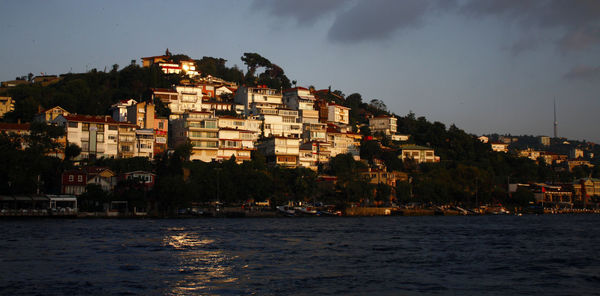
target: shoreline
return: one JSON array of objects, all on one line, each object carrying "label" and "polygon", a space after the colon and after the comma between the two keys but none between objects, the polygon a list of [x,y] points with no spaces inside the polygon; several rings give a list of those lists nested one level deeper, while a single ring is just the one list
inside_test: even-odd
[{"label": "shoreline", "polygon": [[37,218],[48,219],[192,219],[215,218],[288,218],[311,217],[333,217],[337,218],[350,217],[402,216],[408,217],[423,216],[511,216],[534,215],[552,215],[585,214],[600,214],[600,209],[544,209],[543,213],[524,212],[508,213],[479,213],[465,214],[455,210],[423,209],[409,209],[387,208],[363,207],[355,207],[344,210],[342,216],[320,215],[299,215],[291,217],[283,215],[275,211],[241,211],[235,208],[230,211],[226,209],[220,212],[212,211],[207,211],[200,215],[185,214],[175,215],[155,215],[144,213],[93,212],[80,212],[76,214],[62,215],[39,214],[14,212],[15,213],[4,213],[0,215],[0,220],[7,219],[33,219]]}]

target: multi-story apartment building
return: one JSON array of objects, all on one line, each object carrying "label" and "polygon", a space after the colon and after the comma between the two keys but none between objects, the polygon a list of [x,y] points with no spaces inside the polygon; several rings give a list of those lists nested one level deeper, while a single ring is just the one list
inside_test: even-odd
[{"label": "multi-story apartment building", "polygon": [[312,141],[301,144],[299,150],[299,156],[298,165],[304,167],[309,168],[313,170],[317,170],[319,164],[324,164],[329,162],[330,154],[330,144],[326,142],[316,141]]},{"label": "multi-story apartment building", "polygon": [[349,112],[350,108],[343,106],[335,104],[330,103],[329,105],[328,103],[328,122],[330,122],[342,124],[349,124]]},{"label": "multi-story apartment building", "polygon": [[136,125],[131,123],[123,122],[118,124],[118,158],[128,158],[136,156],[135,152],[136,150]]},{"label": "multi-story apartment building", "polygon": [[262,86],[258,87],[250,87],[240,86],[238,89],[234,98],[235,103],[243,106],[244,114],[247,115],[253,115],[260,114],[260,110],[265,109],[275,109],[283,107],[282,95],[280,91],[268,88]]},{"label": "multi-story apartment building", "polygon": [[274,136],[285,137],[300,138],[302,131],[302,124],[300,119],[298,116],[298,111],[287,109],[260,109],[256,118],[260,119],[263,123],[263,133],[264,137],[269,137]]},{"label": "multi-story apartment building", "polygon": [[303,125],[303,129],[302,138],[304,142],[315,141],[327,142],[327,124],[321,123],[304,123]]},{"label": "multi-story apartment building", "polygon": [[191,141],[192,149],[191,160],[199,160],[209,162],[218,158],[219,129],[217,124],[217,120],[211,112],[189,112],[184,114],[179,118],[171,121],[173,142],[175,146]]},{"label": "multi-story apartment building", "polygon": [[133,99],[130,99],[126,100],[121,100],[118,102],[112,105],[110,109],[111,113],[113,119],[120,122],[123,122],[128,120],[128,107],[137,104],[137,101]]},{"label": "multi-story apartment building", "polygon": [[118,127],[120,123],[114,120],[109,116],[75,115],[59,115],[53,122],[60,126],[66,127],[66,142],[69,144],[75,144],[81,147],[81,153],[77,159],[90,159],[106,157],[107,158],[113,158],[118,157]]},{"label": "multi-story apartment building", "polygon": [[265,156],[268,163],[281,166],[290,167],[296,167],[298,162],[300,141],[298,138],[276,137],[272,137],[270,138],[266,138],[259,142],[258,148]]},{"label": "multi-story apartment building", "polygon": [[352,154],[355,159],[358,160],[360,159],[360,141],[362,137],[360,134],[356,134],[344,131],[336,128],[328,127],[327,130],[327,142],[331,145],[330,152],[330,156],[334,157],[339,154],[344,154],[348,153]]},{"label": "multi-story apartment building", "polygon": [[256,136],[256,140],[258,137],[262,132],[262,121],[257,119],[251,118],[240,118],[229,116],[218,116],[218,127],[221,128],[239,129],[253,132]]},{"label": "multi-story apartment building", "polygon": [[218,132],[219,136],[218,154],[217,155],[218,159],[223,160],[229,159],[234,156],[236,160],[239,164],[240,163],[251,159],[251,153],[255,148],[254,143],[256,140],[256,133],[252,131],[239,129],[227,128],[220,128]]},{"label": "multi-story apartment building", "polygon": [[369,128],[373,134],[378,133],[382,133],[386,135],[386,136],[390,136],[396,134],[397,130],[397,118],[390,116],[383,115],[381,116],[373,117],[369,118]]},{"label": "multi-story apartment building", "polygon": [[140,129],[153,129],[155,125],[154,121],[155,119],[155,107],[153,103],[147,102],[142,102],[138,103],[134,103],[126,108],[126,114],[127,118],[126,121],[132,123],[136,124]]},{"label": "multi-story apartment building", "polygon": [[135,132],[136,141],[135,150],[135,157],[146,157],[152,159],[154,156],[154,129],[137,129]]},{"label": "multi-story apartment building", "polygon": [[154,126],[153,128],[155,133],[154,152],[155,156],[164,152],[167,151],[168,145],[168,130],[169,122],[167,118],[155,117],[154,122]]},{"label": "multi-story apartment building", "polygon": [[412,159],[417,163],[422,163],[439,162],[439,157],[435,156],[434,149],[427,147],[415,145],[401,145],[401,155],[399,156],[403,161],[408,159]]}]

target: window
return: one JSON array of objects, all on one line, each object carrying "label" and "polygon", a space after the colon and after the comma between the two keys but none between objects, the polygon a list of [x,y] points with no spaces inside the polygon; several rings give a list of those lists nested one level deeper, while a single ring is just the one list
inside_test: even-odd
[{"label": "window", "polygon": [[73,175],[69,175],[68,178],[69,182],[73,182],[74,180],[74,176]]},{"label": "window", "polygon": [[99,132],[99,133],[96,134],[96,141],[99,143],[103,143],[104,141],[104,133]]},{"label": "window", "polygon": [[82,175],[78,175],[78,182],[83,182],[83,176]]},{"label": "window", "polygon": [[164,123],[163,122],[159,122],[158,126],[160,130],[161,129],[164,129]]},{"label": "window", "polygon": [[97,124],[96,127],[97,127],[97,131],[104,131],[104,125],[102,124]]},{"label": "window", "polygon": [[117,130],[118,129],[117,126],[113,125],[109,125],[108,128],[108,130]]},{"label": "window", "polygon": [[69,123],[68,121],[68,127],[77,128],[78,126],[78,122],[74,122],[70,121]]},{"label": "window", "polygon": [[89,123],[82,123],[82,130],[85,131],[89,131],[89,125],[90,127]]}]

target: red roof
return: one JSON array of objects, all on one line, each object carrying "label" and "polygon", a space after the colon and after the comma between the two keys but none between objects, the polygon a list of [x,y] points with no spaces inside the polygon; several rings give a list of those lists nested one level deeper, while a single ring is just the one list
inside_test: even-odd
[{"label": "red roof", "polygon": [[170,89],[160,88],[152,88],[150,89],[154,92],[163,92],[174,93],[178,93],[175,91]]},{"label": "red roof", "polygon": [[30,123],[0,123],[0,130],[29,130],[30,128]]},{"label": "red roof", "polygon": [[303,87],[294,87],[296,88],[292,88],[284,90],[283,92],[289,92],[299,90],[307,90],[308,92],[308,89]]},{"label": "red roof", "polygon": [[69,115],[65,115],[64,118],[69,121],[89,122],[102,123],[109,123],[116,124],[120,123],[111,118],[110,116],[106,115],[96,115],[98,116],[90,115],[84,115],[73,114]]}]

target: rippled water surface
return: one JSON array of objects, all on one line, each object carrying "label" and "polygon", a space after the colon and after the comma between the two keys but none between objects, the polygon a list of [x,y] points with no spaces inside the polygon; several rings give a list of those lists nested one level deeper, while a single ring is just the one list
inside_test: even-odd
[{"label": "rippled water surface", "polygon": [[587,295],[600,293],[600,216],[594,215],[552,216],[410,217],[231,219],[131,220],[0,220],[0,295],[74,295],[139,294],[148,295],[243,294],[274,295],[302,294],[307,295],[411,295],[434,294],[447,295],[486,294]]}]

